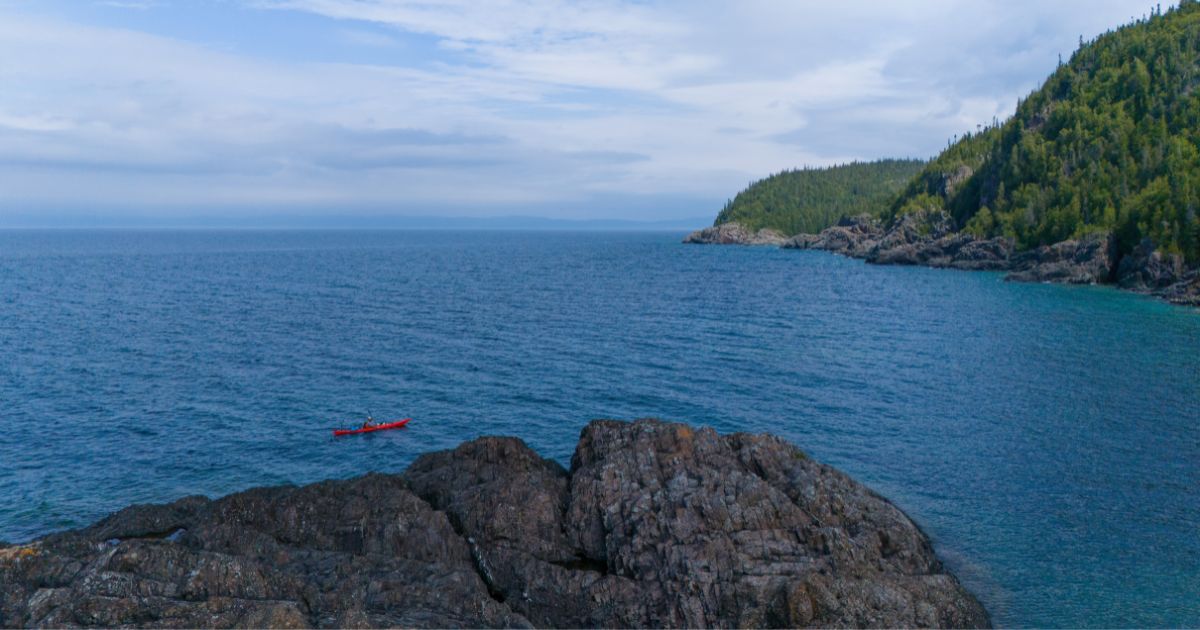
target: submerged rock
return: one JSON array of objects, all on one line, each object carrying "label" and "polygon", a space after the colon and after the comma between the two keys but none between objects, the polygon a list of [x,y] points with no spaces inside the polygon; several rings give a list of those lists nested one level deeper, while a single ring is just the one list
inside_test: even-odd
[{"label": "submerged rock", "polygon": [[379,475],[293,487],[261,488],[215,500],[192,497],[167,505],[130,507],[91,527],[0,550],[0,626],[307,627],[528,627],[890,626],[975,627],[989,625],[986,611],[938,562],[926,537],[898,508],[845,475],[810,459],[792,445],[769,435],[721,434],[684,425],[645,420],[636,422],[594,421],[584,429],[569,470],[540,457],[517,438],[482,438],[420,458],[402,475]]},{"label": "submerged rock", "polygon": [[754,232],[735,222],[730,222],[715,226],[709,227],[693,232],[683,239],[683,243],[700,244],[769,245],[780,246],[786,241],[786,237],[778,231],[768,228],[764,228]]}]

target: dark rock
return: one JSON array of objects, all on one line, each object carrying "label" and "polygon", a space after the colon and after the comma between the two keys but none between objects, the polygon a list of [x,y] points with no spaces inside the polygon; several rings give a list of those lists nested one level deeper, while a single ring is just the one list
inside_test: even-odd
[{"label": "dark rock", "polygon": [[1122,258],[1117,271],[1117,283],[1120,287],[1131,290],[1147,292],[1166,288],[1181,281],[1185,272],[1184,262],[1181,256],[1174,254],[1165,255],[1157,251],[1151,239],[1144,237],[1134,251]]},{"label": "dark rock", "polygon": [[986,613],[939,565],[925,537],[897,508],[841,473],[808,459],[800,450],[773,436],[737,434],[721,437],[711,430],[657,422],[623,423],[599,420],[585,428],[572,462],[571,500],[566,519],[568,534],[586,557],[605,562],[609,573],[637,581],[639,598],[611,602],[622,614],[607,625],[699,626],[972,626],[987,624]]},{"label": "dark rock", "polygon": [[938,239],[918,238],[884,249],[881,245],[868,255],[867,260],[874,264],[904,264],[968,270],[1003,270],[1008,268],[1013,246],[1010,240],[1002,238],[979,239],[969,233],[948,233]]},{"label": "dark rock", "polygon": [[890,258],[899,259],[898,254],[889,254],[894,250],[904,250],[908,247],[923,244],[923,242],[934,241],[954,232],[954,219],[941,210],[920,210],[897,218],[883,235],[869,255],[868,262],[877,262],[883,265],[882,258]]},{"label": "dark rock", "polygon": [[884,232],[878,219],[865,214],[852,217],[844,217],[835,225],[823,230],[818,235],[804,234],[796,235],[783,243],[780,247],[795,249],[818,249],[860,258],[873,248]]},{"label": "dark rock", "polygon": [[1165,288],[1155,292],[1160,297],[1174,304],[1186,306],[1195,306],[1200,307],[1200,269],[1194,269],[1186,274],[1181,280]]},{"label": "dark rock", "polygon": [[[1157,252],[1149,239],[1144,239],[1132,253],[1118,259],[1115,238],[1104,232],[1015,254],[1012,239],[1000,237],[982,239],[964,232],[956,232],[952,218],[941,210],[925,209],[899,216],[885,231],[877,220],[867,215],[845,219],[818,234],[797,234],[782,244],[783,248],[824,250],[865,260],[871,264],[914,265],[977,271],[1010,271],[1005,280],[1029,282],[1051,282],[1081,284],[1116,283],[1122,288],[1153,294],[1176,304],[1200,306],[1200,269],[1188,269],[1182,256]],[[971,172],[961,171],[945,176],[944,185],[953,186],[970,177]]]},{"label": "dark rock", "polygon": [[306,627],[719,626],[987,626],[987,613],[938,562],[927,539],[899,509],[842,473],[813,461],[781,439],[764,435],[719,435],[711,430],[646,420],[633,423],[597,420],[584,429],[569,472],[512,438],[483,438],[419,458],[403,476],[379,475],[294,487],[260,488],[213,501],[192,497],[168,505],[131,507],[83,530],[49,536],[31,544],[0,548],[0,626]]},{"label": "dark rock", "polygon": [[783,234],[773,229],[765,228],[753,232],[735,222],[730,222],[696,231],[684,238],[683,242],[693,244],[724,244],[747,245],[782,245],[787,239]]},{"label": "dark rock", "polygon": [[[454,530],[444,515],[413,494],[398,476],[370,475],[356,479],[294,487],[261,488],[212,501],[191,498],[164,506],[138,506],[124,510],[87,529],[50,536],[12,552],[0,550],[0,623],[6,627],[111,626],[187,627],[528,626],[528,621],[490,597],[474,565],[468,544]],[[173,543],[163,537],[162,525],[186,530]]]},{"label": "dark rock", "polygon": [[1012,258],[1012,271],[1005,280],[1027,282],[1056,282],[1076,284],[1092,284],[1109,282],[1113,275],[1116,258],[1116,245],[1111,233],[1091,234],[1079,240],[1068,240],[1020,253]]},{"label": "dark rock", "polygon": [[972,237],[961,243],[945,266],[956,269],[980,271],[997,271],[1009,269],[1014,245],[1010,239],[999,237],[988,239],[979,239]]}]

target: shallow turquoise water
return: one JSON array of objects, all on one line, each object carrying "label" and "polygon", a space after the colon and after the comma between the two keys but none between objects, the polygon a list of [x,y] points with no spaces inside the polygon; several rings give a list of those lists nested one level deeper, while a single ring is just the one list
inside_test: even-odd
[{"label": "shallow turquoise water", "polygon": [[[567,462],[581,427],[591,418],[657,416],[732,430],[775,431],[901,504],[934,539],[939,552],[1004,626],[1199,626],[1200,607],[1200,313],[1104,288],[1008,284],[994,274],[874,266],[822,253],[756,248],[682,246],[677,233],[0,231],[0,539],[21,540],[54,529],[83,525],[131,502],[164,501],[192,493],[218,495],[252,486],[401,470],[420,452],[450,447],[479,434],[516,434],[547,455]],[[327,429],[370,409],[378,417],[413,416],[408,429],[334,441]]]}]

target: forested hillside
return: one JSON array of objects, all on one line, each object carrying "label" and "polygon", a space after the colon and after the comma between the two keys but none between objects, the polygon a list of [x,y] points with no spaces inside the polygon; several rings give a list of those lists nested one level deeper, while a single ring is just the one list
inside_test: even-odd
[{"label": "forested hillside", "polygon": [[886,211],[898,192],[923,166],[924,162],[916,160],[883,160],[864,163],[858,162],[827,168],[809,168],[785,171],[755,182],[727,203],[716,219],[716,225],[728,222],[737,222],[752,230],[771,228],[787,234],[815,233],[837,222],[841,217],[867,213],[879,215]]},{"label": "forested hillside", "polygon": [[948,210],[960,226],[980,236],[1012,236],[1019,249],[1048,244],[1098,231],[1113,231],[1122,252],[1129,252],[1143,236],[1150,236],[1161,251],[1182,254],[1193,264],[1200,261],[1200,97],[1200,4],[1186,0],[1177,9],[1156,13],[1085,43],[1040,88],[1020,103],[1014,116],[1002,124],[965,137],[932,161],[905,189],[888,212],[892,216],[924,208]]}]

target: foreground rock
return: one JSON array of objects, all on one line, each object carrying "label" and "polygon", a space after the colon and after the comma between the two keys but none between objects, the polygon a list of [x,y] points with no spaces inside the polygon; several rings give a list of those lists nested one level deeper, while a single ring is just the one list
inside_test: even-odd
[{"label": "foreground rock", "polygon": [[512,438],[483,438],[418,459],[403,476],[377,475],[307,486],[257,489],[216,500],[189,498],[168,505],[131,507],[83,530],[49,536],[32,544],[0,549],[0,625],[11,627],[90,626],[217,627],[704,626],[987,626],[987,613],[938,562],[925,535],[896,507],[840,472],[810,460],[796,448],[770,435],[724,435],[670,423],[595,421],[583,431],[569,472]]},{"label": "foreground rock", "polygon": [[764,228],[754,232],[735,222],[731,222],[695,231],[684,238],[683,242],[693,244],[724,244],[747,245],[769,245],[778,246],[783,244],[787,238],[781,233],[772,229]]}]

